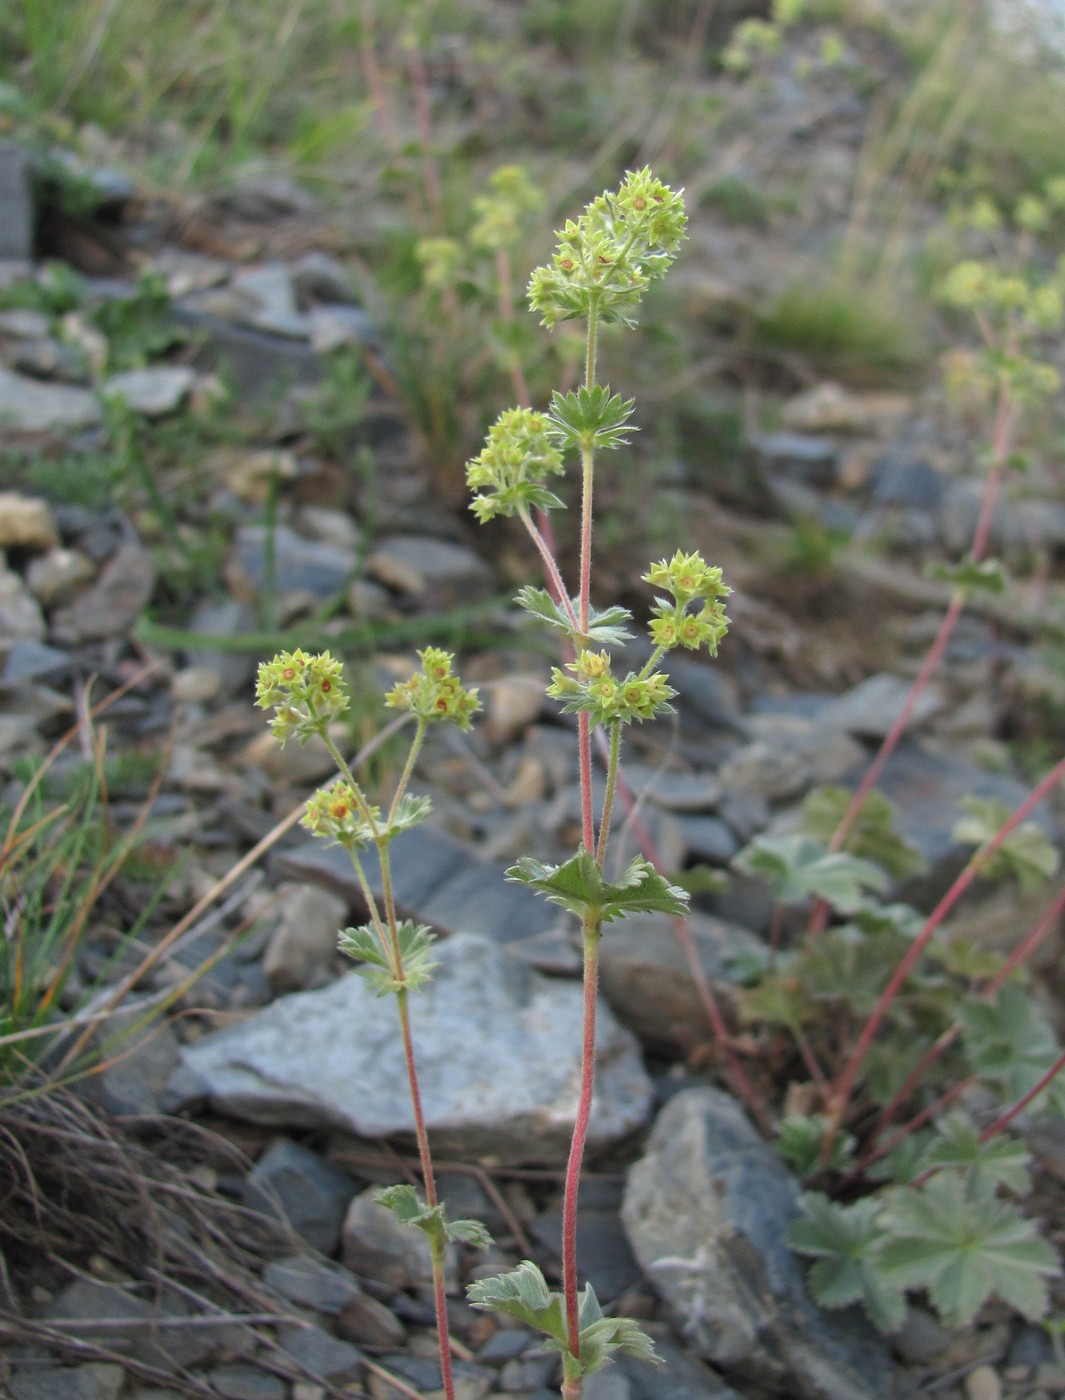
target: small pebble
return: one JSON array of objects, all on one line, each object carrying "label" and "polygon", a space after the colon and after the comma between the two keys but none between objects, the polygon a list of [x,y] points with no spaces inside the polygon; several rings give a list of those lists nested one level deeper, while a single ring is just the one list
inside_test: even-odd
[{"label": "small pebble", "polygon": [[965,1393],[968,1400],[1002,1400],[1002,1387],[997,1372],[989,1365],[980,1365],[970,1372],[965,1381]]}]

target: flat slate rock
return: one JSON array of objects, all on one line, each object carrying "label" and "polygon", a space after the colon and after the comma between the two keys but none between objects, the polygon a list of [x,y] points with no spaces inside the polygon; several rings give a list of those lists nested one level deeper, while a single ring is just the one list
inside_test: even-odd
[{"label": "flat slate rock", "polygon": [[[491,1156],[502,1162],[558,1166],[566,1160],[578,1097],[582,989],[578,984],[544,977],[482,936],[458,933],[438,946],[436,974],[413,1001],[412,1016],[426,1122],[437,1150],[464,1158]],[[207,1098],[219,1110],[255,1122],[289,1127],[339,1128],[371,1140],[396,1135],[409,1142],[413,1124],[395,1006],[352,972],[325,989],[285,996],[239,1025],[208,1036],[183,1051],[184,1066],[170,1086],[179,1106]],[[601,1005],[597,1047],[598,1091],[591,1122],[589,1150],[604,1148],[642,1126],[650,1110],[652,1089],[634,1037]]]},{"label": "flat slate rock", "polygon": [[[514,943],[551,934],[559,924],[559,912],[524,886],[506,881],[504,864],[480,859],[459,841],[424,824],[403,835],[391,848],[394,896],[401,916],[429,924],[438,933],[448,935],[459,931],[484,935],[499,943]],[[284,854],[280,863],[286,878],[322,883],[357,907],[362,907],[362,895],[348,855],[339,846],[325,847],[321,841],[308,841],[304,846]],[[380,869],[373,852],[367,851],[360,859],[375,897],[382,895]]]},{"label": "flat slate rock", "polygon": [[892,1366],[887,1346],[855,1308],[829,1314],[815,1307],[806,1292],[802,1267],[785,1242],[788,1227],[799,1211],[800,1186],[771,1148],[764,1142],[735,1101],[715,1088],[686,1089],[669,1101],[656,1120],[644,1157],[630,1169],[621,1216],[638,1261],[668,1306],[688,1345],[723,1372],[794,1400],[887,1400],[892,1394]]},{"label": "flat slate rock", "polygon": [[0,368],[0,427],[28,433],[59,431],[95,426],[102,422],[103,412],[100,402],[91,390],[40,381]]}]

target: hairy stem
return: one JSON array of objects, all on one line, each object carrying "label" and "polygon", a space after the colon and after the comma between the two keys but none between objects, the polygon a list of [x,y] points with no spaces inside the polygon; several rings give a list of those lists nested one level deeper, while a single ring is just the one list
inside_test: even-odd
[{"label": "hairy stem", "polygon": [[[576,1226],[579,1183],[593,1099],[595,1067],[595,1036],[598,984],[598,947],[601,934],[601,919],[597,914],[586,919],[583,930],[583,1013],[580,1096],[566,1171],[562,1225],[563,1285],[570,1355],[579,1360],[580,1353]],[[577,1378],[575,1390],[563,1392],[578,1399],[582,1394],[581,1382]]]},{"label": "hairy stem", "polygon": [[937,929],[978,875],[990,857],[1065,774],[1065,759],[1061,759],[1041,781],[988,842],[979,849],[929,916],[919,935],[915,938],[881,993],[840,1073],[834,1093],[822,1149],[822,1160],[827,1161],[846,1113],[859,1071],[890,1006]]}]

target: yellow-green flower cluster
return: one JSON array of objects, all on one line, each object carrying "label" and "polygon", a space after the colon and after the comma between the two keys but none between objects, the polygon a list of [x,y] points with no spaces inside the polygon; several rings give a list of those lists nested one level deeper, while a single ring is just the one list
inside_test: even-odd
[{"label": "yellow-green flower cluster", "polygon": [[632,316],[651,281],[665,274],[685,236],[686,220],[682,193],[671,190],[646,169],[629,173],[617,192],[605,192],[590,203],[578,220],[569,220],[557,236],[559,240],[551,265],[535,269],[528,288],[531,308],[542,313],[543,324],[551,328],[561,322],[594,314],[603,322],[619,321],[632,324]]},{"label": "yellow-green flower cluster", "polygon": [[344,780],[337,780],[331,787],[320,789],[307,801],[305,814],[300,823],[316,836],[328,839],[351,849],[357,848],[375,839],[376,834],[373,823],[379,823],[380,813],[378,808],[359,803],[352,787]]},{"label": "yellow-green flower cluster", "polygon": [[512,247],[520,238],[522,222],[530,215],[537,212],[543,207],[544,197],[540,189],[533,184],[526,170],[521,165],[506,165],[496,169],[489,178],[490,193],[475,197],[472,202],[475,221],[469,235],[472,246],[494,252]]},{"label": "yellow-green flower cluster", "polygon": [[470,507],[482,523],[497,515],[523,514],[534,508],[549,509],[562,503],[545,485],[545,477],[563,473],[562,456],[551,435],[551,425],[546,415],[529,409],[515,408],[503,412],[489,430],[486,445],[480,454],[467,464],[467,483],[475,495]]},{"label": "yellow-green flower cluster", "polygon": [[705,646],[714,657],[730,623],[722,600],[732,592],[723,581],[721,568],[707,565],[698,552],[687,554],[677,551],[671,560],[652,565],[644,579],[655,587],[663,588],[672,595],[673,601],[658,597],[652,610],[650,635],[655,646],[667,650],[681,646],[694,651]]},{"label": "yellow-green flower cluster", "polygon": [[451,722],[463,730],[469,730],[472,716],[481,708],[476,688],[464,688],[459,678],[452,674],[453,654],[434,648],[427,648],[418,653],[422,667],[408,681],[397,683],[385,698],[385,704],[392,708],[411,711],[421,722]]},{"label": "yellow-green flower cluster", "polygon": [[1037,284],[1015,273],[1004,271],[984,261],[970,259],[958,263],[947,276],[942,287],[942,299],[954,307],[986,313],[994,317],[1016,317],[1019,330],[1028,333],[1051,332],[1060,329],[1065,311],[1061,286],[1065,279],[1065,266],[1060,267],[1056,278]]},{"label": "yellow-green flower cluster", "polygon": [[647,720],[672,709],[670,702],[676,693],[669,685],[665,675],[656,671],[646,676],[632,673],[620,680],[613,675],[611,659],[607,652],[586,650],[563,669],[553,668],[553,679],[547,690],[548,695],[563,702],[563,709],[568,712],[588,711],[593,726]]},{"label": "yellow-green flower cluster", "polygon": [[272,661],[259,664],[256,686],[256,706],[277,711],[271,721],[271,730],[282,746],[293,735],[303,744],[313,735],[324,733],[328,725],[348,709],[349,699],[341,662],[326,652],[310,656],[301,649],[277,654]]}]

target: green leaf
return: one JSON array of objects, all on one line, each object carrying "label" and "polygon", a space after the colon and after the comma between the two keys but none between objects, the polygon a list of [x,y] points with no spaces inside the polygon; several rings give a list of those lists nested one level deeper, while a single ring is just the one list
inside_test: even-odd
[{"label": "green leaf", "polygon": [[883,1233],[878,1221],[880,1203],[872,1197],[847,1205],[834,1203],[821,1193],[804,1193],[801,1202],[804,1214],[791,1225],[788,1241],[796,1252],[817,1258],[808,1275],[808,1283],[816,1301],[829,1310],[860,1302],[876,1327],[883,1332],[893,1332],[903,1324],[906,1308],[904,1290],[883,1275],[879,1257],[883,1244]]},{"label": "green leaf", "polygon": [[[554,600],[546,590],[526,585],[516,596],[515,601],[538,620],[561,630],[573,640],[604,645],[620,645],[631,638],[632,632],[622,625],[632,617],[627,609],[617,606],[601,610],[590,608],[588,629],[583,632],[574,627],[564,606]],[[574,615],[579,615],[579,600],[570,600]]]},{"label": "green leaf", "polygon": [[[1036,822],[1024,822],[1015,828],[989,859],[981,864],[980,874],[991,879],[1016,878],[1022,893],[1033,893],[1058,871],[1059,855],[1049,837]],[[982,846],[996,834],[1010,817],[1011,809],[999,799],[970,796],[963,799],[961,804],[969,815],[956,823],[952,832],[953,839],[962,844]]]},{"label": "green leaf", "polygon": [[583,920],[590,915],[599,917],[604,923],[634,912],[660,912],[675,916],[687,913],[688,897],[685,891],[669,884],[644,857],[634,857],[616,883],[607,881],[593,856],[582,846],[574,856],[560,865],[549,865],[530,857],[524,857],[506,872],[508,878],[527,885],[542,894],[550,901],[570,911]]},{"label": "green leaf", "polygon": [[967,591],[975,589],[984,590],[996,595],[1002,594],[1005,590],[1006,580],[1002,566],[997,560],[986,559],[975,562],[967,558],[958,564],[934,563],[929,571],[932,577],[948,581],[956,587]]},{"label": "green leaf", "polygon": [[939,1172],[918,1189],[907,1187],[890,1193],[880,1222],[889,1237],[879,1260],[886,1277],[902,1287],[925,1287],[943,1321],[950,1326],[966,1326],[986,1300],[995,1294],[1033,1321],[1045,1313],[1048,1303],[1046,1278],[1059,1272],[1055,1250],[1038,1236],[1036,1223],[1023,1217],[1015,1207],[995,1198],[993,1186],[965,1182],[956,1172]]},{"label": "green leaf", "polygon": [[492,1243],[492,1236],[482,1222],[472,1219],[464,1218],[452,1221],[445,1221],[448,1241],[466,1243],[478,1248],[488,1249]]},{"label": "green leaf", "polygon": [[553,392],[549,417],[557,439],[566,448],[612,449],[624,445],[637,429],[628,422],[634,408],[634,400],[623,400],[619,394],[612,395],[606,385],[595,385],[591,387],[582,386],[576,391],[564,395],[557,391]]},{"label": "green leaf", "polygon": [[1030,1185],[1028,1166],[1031,1157],[1022,1144],[1000,1134],[982,1144],[975,1128],[962,1115],[953,1115],[937,1126],[937,1133],[923,1158],[925,1167],[956,1168],[964,1172],[968,1181],[976,1188],[1001,1186],[1018,1195],[1026,1195]]},{"label": "green leaf", "polygon": [[653,1364],[659,1364],[652,1340],[636,1321],[626,1318],[603,1317],[580,1330],[580,1375],[591,1375],[609,1363],[612,1354],[620,1354]]},{"label": "green leaf", "polygon": [[384,835],[390,839],[410,829],[425,820],[432,811],[431,799],[424,795],[404,794],[399,803],[390,825],[383,829]]},{"label": "green leaf", "polygon": [[467,1295],[472,1307],[498,1312],[527,1324],[544,1333],[565,1349],[567,1341],[563,1300],[559,1294],[551,1292],[539,1268],[531,1261],[525,1260],[513,1271],[467,1285]]},{"label": "green leaf", "polygon": [[[802,1180],[821,1169],[820,1155],[828,1123],[827,1117],[822,1114],[790,1114],[781,1119],[775,1149]],[[832,1170],[844,1170],[852,1157],[855,1145],[855,1138],[850,1133],[838,1133],[834,1140],[831,1158],[827,1165]]]},{"label": "green leaf", "polygon": [[[1049,1023],[1031,996],[1016,981],[1008,981],[999,990],[994,1000],[974,996],[963,999],[957,1011],[963,1027],[963,1044],[971,1069],[991,1083],[1008,1103],[1013,1103],[1025,1096],[1053,1066],[1061,1053],[1061,1048]],[[1060,1114],[1065,1113],[1065,1086],[1059,1076],[1046,1087],[1047,1105]]]},{"label": "green leaf", "polygon": [[[883,794],[874,790],[868,796],[842,847],[849,854],[872,861],[883,868],[893,879],[901,879],[923,868],[923,857],[895,831],[895,808]],[[802,831],[827,847],[854,795],[844,787],[824,786],[810,791],[802,805],[800,818]]]},{"label": "green leaf", "polygon": [[779,1025],[793,1030],[810,1020],[814,1013],[811,999],[802,985],[788,970],[783,968],[769,974],[756,986],[741,989],[739,993],[741,1019],[747,1024]]},{"label": "green leaf", "polygon": [[404,921],[397,926],[397,939],[402,976],[398,976],[393,950],[386,952],[374,927],[369,924],[342,930],[337,942],[341,951],[361,964],[356,970],[379,997],[402,990],[415,991],[430,980],[435,963],[432,955],[435,936],[428,927]]},{"label": "green leaf", "polygon": [[399,1222],[419,1229],[428,1236],[435,1247],[441,1250],[447,1242],[461,1241],[479,1248],[488,1248],[492,1242],[491,1236],[481,1222],[469,1218],[449,1222],[446,1217],[446,1207],[441,1204],[430,1207],[411,1185],[402,1184],[378,1190],[375,1194],[376,1201],[393,1212]]},{"label": "green leaf", "polygon": [[828,853],[822,844],[800,834],[778,837],[759,836],[735,858],[734,864],[743,871],[763,879],[769,886],[777,903],[791,903],[814,897],[822,899],[841,912],[849,914],[861,906],[868,891],[883,891],[888,883],[888,875],[878,865],[845,853]]}]

